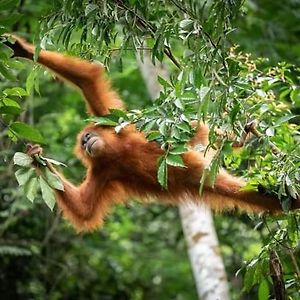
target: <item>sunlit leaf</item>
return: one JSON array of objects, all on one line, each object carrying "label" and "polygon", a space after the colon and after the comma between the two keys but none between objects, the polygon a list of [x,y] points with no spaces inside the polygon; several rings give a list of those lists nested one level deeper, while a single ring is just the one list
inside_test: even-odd
[{"label": "sunlit leaf", "polygon": [[185,153],[188,149],[187,148],[185,145],[181,145],[177,146],[175,148],[171,149],[170,153],[176,155]]},{"label": "sunlit leaf", "polygon": [[24,187],[24,191],[27,198],[32,202],[35,200],[40,184],[39,183],[38,178],[34,177],[29,180]]},{"label": "sunlit leaf", "polygon": [[169,165],[176,167],[186,167],[181,156],[180,155],[170,154],[169,154],[166,159],[166,163]]},{"label": "sunlit leaf", "polygon": [[267,127],[266,134],[266,135],[270,137],[274,136],[275,132],[275,131],[273,127],[269,127],[268,129]]},{"label": "sunlit leaf", "polygon": [[43,160],[55,165],[67,167],[67,165],[63,163],[56,160],[44,157],[41,155],[38,156]]},{"label": "sunlit leaf", "polygon": [[59,190],[64,191],[64,186],[61,179],[60,180],[59,176],[53,173],[47,168],[45,168],[44,171],[45,178],[48,184],[53,188]]},{"label": "sunlit leaf", "polygon": [[39,131],[34,128],[31,126],[25,123],[19,122],[15,122],[10,125],[10,128],[18,137],[38,143],[43,143],[43,138],[39,132]]},{"label": "sunlit leaf", "polygon": [[2,92],[6,95],[9,96],[16,96],[20,97],[24,96],[28,96],[28,94],[23,88],[19,87],[13,87],[15,88],[6,89]]},{"label": "sunlit leaf", "polygon": [[16,178],[20,186],[25,185],[34,174],[34,168],[26,169],[28,168],[22,168],[18,170],[15,173]]},{"label": "sunlit leaf", "polygon": [[13,160],[15,165],[17,165],[25,167],[30,167],[33,161],[32,157],[31,157],[24,153],[20,152],[15,152]]},{"label": "sunlit leaf", "polygon": [[42,176],[39,176],[39,181],[42,194],[42,197],[44,201],[50,209],[52,211],[55,205],[56,200],[55,199],[55,194],[53,190],[43,178]]}]

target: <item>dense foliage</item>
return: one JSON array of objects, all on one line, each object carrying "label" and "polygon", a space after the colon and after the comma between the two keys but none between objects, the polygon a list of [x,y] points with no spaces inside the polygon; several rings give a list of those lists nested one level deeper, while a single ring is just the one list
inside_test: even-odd
[{"label": "dense foliage", "polygon": [[[277,194],[284,209],[288,211],[292,200],[299,195],[299,120],[297,116],[300,104],[299,68],[293,64],[298,64],[300,48],[297,39],[297,0],[274,5],[272,1],[194,1],[165,0],[141,1],[80,1],[76,0],[54,1],[50,4],[33,1],[0,0],[0,33],[16,31],[43,48],[56,49],[86,58],[103,61],[110,71],[110,76],[131,110],[127,115],[117,112],[97,122],[109,122],[120,130],[129,122],[133,122],[146,133],[149,139],[158,141],[167,152],[158,164],[158,181],[166,187],[167,165],[183,165],[180,155],[185,149],[185,143],[193,133],[190,123],[192,119],[205,120],[212,129],[221,128],[224,133],[220,136],[211,131],[210,146],[220,149],[205,175],[213,181],[221,164],[239,175],[245,175],[250,179],[247,188],[263,188],[267,192]],[[44,143],[47,154],[67,164],[65,174],[79,181],[82,168],[72,155],[76,132],[84,125],[87,118],[80,96],[56,82],[40,68],[12,58],[10,50],[3,44],[7,37],[0,37],[0,76],[6,80],[1,81],[0,110],[1,141],[0,190],[1,200],[0,250],[1,260],[0,286],[1,294],[8,299],[21,298],[48,299],[99,299],[99,294],[108,299],[196,299],[195,290],[182,236],[177,211],[173,208],[132,206],[128,208],[117,208],[102,231],[78,237],[57,215],[49,213],[38,195],[33,205],[25,199],[26,190],[16,189],[12,156],[17,151],[24,151],[24,141]],[[280,217],[263,217],[258,220],[243,216],[216,216],[216,222],[232,289],[232,299],[253,299],[257,292],[259,299],[267,299],[272,293],[272,280],[269,266],[278,255],[282,266],[287,293],[291,299],[298,299],[300,286],[299,253],[299,214],[289,213]],[[153,63],[165,62],[171,71],[171,79],[158,78],[163,90],[152,107],[136,65],[136,53],[142,57],[145,51],[151,53]],[[251,121],[257,122],[256,133],[243,149],[237,153],[232,151],[232,145],[240,141],[244,127]],[[233,275],[243,266],[238,276]],[[241,285],[245,293],[240,295]]]}]

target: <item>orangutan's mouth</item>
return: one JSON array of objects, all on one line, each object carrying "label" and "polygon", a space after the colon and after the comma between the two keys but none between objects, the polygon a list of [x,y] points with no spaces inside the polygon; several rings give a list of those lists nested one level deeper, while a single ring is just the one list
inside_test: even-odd
[{"label": "orangutan's mouth", "polygon": [[90,138],[86,144],[86,151],[91,157],[93,154],[92,149],[94,144],[98,141],[98,137],[94,136]]}]

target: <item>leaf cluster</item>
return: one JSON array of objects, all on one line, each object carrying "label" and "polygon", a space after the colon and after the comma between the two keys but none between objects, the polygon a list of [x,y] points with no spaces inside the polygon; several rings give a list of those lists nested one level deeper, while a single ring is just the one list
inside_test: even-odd
[{"label": "leaf cluster", "polygon": [[18,182],[19,186],[23,186],[26,197],[32,202],[34,201],[37,196],[38,190],[41,190],[42,197],[47,206],[52,210],[53,210],[55,203],[55,194],[54,190],[64,191],[64,187],[62,182],[59,176],[50,171],[49,166],[49,162],[58,165],[63,165],[63,164],[54,160],[43,157],[40,155],[36,155],[33,157],[21,152],[16,152],[14,156],[14,164],[22,167],[16,171],[15,175]]}]

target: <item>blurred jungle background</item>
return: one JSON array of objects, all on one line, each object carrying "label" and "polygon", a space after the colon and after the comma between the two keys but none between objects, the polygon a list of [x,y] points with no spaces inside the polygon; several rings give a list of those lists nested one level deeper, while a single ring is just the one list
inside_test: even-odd
[{"label": "blurred jungle background", "polygon": [[[256,187],[261,184],[268,190],[279,187],[276,193],[281,196],[283,207],[288,210],[292,196],[298,195],[299,161],[298,139],[300,96],[299,78],[300,50],[300,2],[296,0],[281,1],[235,0],[220,1],[166,0],[83,1],[69,0],[58,1],[12,0],[0,0],[0,33],[13,32],[41,47],[100,61],[106,65],[112,82],[129,109],[141,109],[145,126],[151,115],[142,109],[151,105],[151,99],[137,62],[137,55],[148,49],[157,65],[162,60],[173,76],[172,88],[161,78],[164,91],[157,105],[162,106],[167,96],[173,97],[169,89],[186,89],[177,84],[184,76],[188,84],[189,99],[196,99],[193,87],[197,86],[200,96],[201,107],[196,112],[199,118],[207,120],[215,127],[242,128],[250,118],[245,117],[248,110],[259,122],[259,129],[266,135],[266,141],[253,140],[251,145],[237,154],[232,154],[228,147],[229,143],[222,144],[223,155],[214,166],[224,165],[239,175],[247,175]],[[6,38],[0,38],[0,129],[0,299],[101,299],[114,300],[139,299],[182,300],[197,299],[197,293],[177,207],[165,207],[158,204],[142,204],[134,201],[125,206],[116,207],[107,219],[104,227],[92,233],[77,234],[67,222],[62,219],[56,208],[52,213],[39,195],[32,204],[16,181],[13,156],[16,151],[24,152],[24,141],[39,141],[41,133],[45,155],[68,165],[62,172],[76,184],[84,178],[84,168],[73,154],[76,135],[85,124],[88,116],[80,93],[56,79],[46,70],[26,61],[11,58],[11,52],[3,43]],[[233,212],[226,212],[213,216],[228,279],[231,299],[274,299],[273,282],[269,270],[269,253],[274,250],[280,257],[286,297],[299,300],[300,274],[299,213],[289,213],[282,217],[261,217]],[[171,115],[179,109],[185,111],[187,120],[195,113],[178,102],[175,108],[166,106],[165,113]],[[174,140],[183,142],[186,129],[179,124]],[[267,146],[274,143],[285,155],[278,159]],[[170,138],[160,126],[163,144]],[[181,79],[177,77],[179,73],[176,63],[181,65]],[[276,178],[284,181],[283,190]],[[254,89],[250,80],[257,80]],[[137,14],[140,24],[133,20]],[[250,111],[248,101],[250,97],[252,102]],[[250,166],[249,174],[244,170]]]}]

